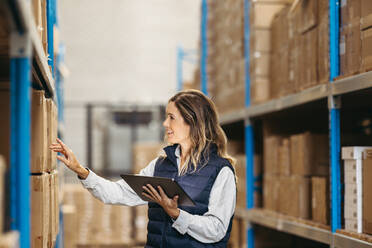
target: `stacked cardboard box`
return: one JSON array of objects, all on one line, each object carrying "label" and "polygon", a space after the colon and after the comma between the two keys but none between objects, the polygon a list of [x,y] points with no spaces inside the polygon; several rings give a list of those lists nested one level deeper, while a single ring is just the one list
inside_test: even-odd
[{"label": "stacked cardboard box", "polygon": [[312,201],[311,199],[312,205],[312,219],[313,221],[327,225],[329,224],[329,187],[327,177],[312,177],[311,179],[312,191]]},{"label": "stacked cardboard box", "polygon": [[[287,136],[282,136],[271,134],[264,135],[264,208],[270,210],[275,211],[292,216],[305,219],[311,219],[311,176],[324,176],[328,175],[328,139],[327,135],[315,134],[308,132]],[[325,208],[320,210],[326,211]]]},{"label": "stacked cardboard box", "polygon": [[[273,37],[279,33],[271,33],[271,24],[274,18],[277,13],[283,13],[283,8],[286,9],[294,1],[277,1],[251,1],[250,18],[250,34],[251,38],[250,51],[250,65],[251,99],[253,104],[260,103],[266,101],[270,98],[270,80],[273,80],[270,76],[270,61],[273,61],[271,56],[276,57],[280,54],[288,59],[288,52],[283,52],[283,49],[276,49],[278,44],[276,43],[272,43],[273,40],[277,40]],[[288,70],[283,70],[282,66],[288,66],[288,62],[277,64],[276,69],[279,69],[283,77]],[[288,33],[287,29],[283,29],[283,33]],[[272,54],[273,51],[277,51],[277,54]]]},{"label": "stacked cardboard box", "polygon": [[212,97],[220,113],[225,113],[244,108],[245,104],[245,72],[244,49],[244,0],[238,0],[236,1],[208,1],[208,61],[207,68],[209,93]]},{"label": "stacked cardboard box", "polygon": [[33,12],[35,24],[40,37],[40,41],[42,42],[44,49],[44,50],[47,55],[47,5],[46,0],[33,0],[32,3]]},{"label": "stacked cardboard box", "polygon": [[342,158],[344,161],[344,169],[345,191],[344,193],[345,199],[344,209],[345,227],[346,230],[362,233],[363,229],[363,211],[362,207],[363,187],[363,177],[362,179],[363,163],[362,159],[363,157],[363,152],[369,147],[342,147]]},{"label": "stacked cardboard box", "polygon": [[328,81],[329,77],[329,61],[328,57],[329,51],[328,38],[328,2],[319,0],[316,1],[304,0],[295,1],[291,7],[285,8],[278,12],[273,19],[271,26],[272,30],[271,34],[272,54],[270,62],[270,98],[276,98],[300,91],[305,89]]},{"label": "stacked cardboard box", "polygon": [[[91,245],[89,246],[113,245],[124,246],[132,244],[132,208],[125,206],[118,206],[106,205],[96,199],[86,190],[80,185],[65,185],[65,193],[64,204],[69,206],[64,212],[66,216],[70,217],[68,222],[64,223],[66,229],[74,230],[77,234],[76,236],[72,231],[68,233],[73,241],[71,241],[72,247],[76,247],[78,245]],[[73,219],[75,216],[76,220]]]},{"label": "stacked cardboard box", "polygon": [[75,206],[74,205],[64,204],[62,207],[63,218],[64,228],[63,233],[64,231],[64,241],[65,247],[69,247],[74,248],[76,245],[78,237],[78,228],[77,230],[78,222],[78,214]]},{"label": "stacked cardboard box", "polygon": [[[47,146],[48,146],[56,141],[58,129],[58,113],[57,108],[53,100],[51,99],[46,99],[47,131]],[[47,172],[51,172],[57,168],[57,158],[56,160],[57,153],[53,152],[53,151],[48,149],[47,151],[46,158],[46,170]]]},{"label": "stacked cardboard box", "polygon": [[352,1],[341,1],[341,22],[340,45],[340,69],[341,75],[350,75],[362,72],[372,70],[372,56],[371,39],[372,33],[371,29],[372,25],[372,5],[370,0],[354,0]]},{"label": "stacked cardboard box", "polygon": [[[158,143],[138,143],[133,146],[133,173],[139,173],[141,169],[145,168],[150,162],[156,158],[162,153],[162,149],[164,146],[164,144]],[[147,239],[147,227],[148,219],[147,212],[148,208],[147,204],[142,206],[138,206],[134,207],[134,218],[135,236],[134,238],[137,243],[145,243]]]},{"label": "stacked cardboard box", "polygon": [[363,175],[362,181],[363,179],[363,185],[362,189],[363,195],[363,202],[362,206],[363,210],[363,232],[368,234],[372,234],[372,194],[371,190],[372,186],[372,182],[370,179],[372,175],[372,149],[368,149],[364,151],[363,156],[364,161],[363,162],[363,167],[362,171]]},{"label": "stacked cardboard box", "polygon": [[13,231],[1,234],[0,235],[0,248],[19,248],[19,233],[16,231]]}]

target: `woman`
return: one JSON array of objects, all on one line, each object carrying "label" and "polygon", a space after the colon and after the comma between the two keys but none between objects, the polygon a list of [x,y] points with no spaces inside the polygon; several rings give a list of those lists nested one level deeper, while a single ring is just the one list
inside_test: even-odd
[{"label": "woman", "polygon": [[[197,206],[191,207],[184,207],[177,204],[178,196],[169,199],[160,186],[156,189],[150,185],[144,186],[144,195],[155,202],[148,202],[149,209],[148,213],[149,221],[146,247],[226,247],[230,235],[233,215],[235,210],[236,190],[235,173],[233,168],[234,160],[226,154],[226,136],[219,124],[215,106],[212,101],[199,91],[195,90],[186,90],[178,93],[169,100],[166,110],[166,119],[163,124],[166,130],[166,139],[171,145],[164,148],[166,155],[155,159],[141,171],[139,175],[174,178],[195,202]],[[88,189],[95,197],[108,204],[119,204],[131,206],[146,204],[123,180],[112,182],[104,179],[80,165],[71,150],[59,140],[49,148],[64,155],[56,157],[78,175],[84,187]]]}]

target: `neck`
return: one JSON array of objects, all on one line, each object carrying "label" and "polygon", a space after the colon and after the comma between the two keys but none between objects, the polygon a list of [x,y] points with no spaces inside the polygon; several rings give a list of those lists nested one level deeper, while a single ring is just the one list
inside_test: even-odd
[{"label": "neck", "polygon": [[191,145],[187,143],[180,143],[180,151],[181,159],[184,160],[185,160],[185,159],[187,156],[189,152]]}]

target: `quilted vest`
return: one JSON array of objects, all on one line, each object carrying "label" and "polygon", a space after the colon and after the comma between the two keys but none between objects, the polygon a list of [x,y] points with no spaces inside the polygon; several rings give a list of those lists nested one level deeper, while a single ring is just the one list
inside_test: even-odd
[{"label": "quilted vest", "polygon": [[[180,177],[178,173],[177,159],[175,152],[178,145],[164,147],[166,157],[158,159],[155,166],[154,176],[172,178],[180,184],[185,191],[194,201],[196,205],[192,207],[179,206],[179,208],[193,215],[202,215],[208,211],[209,198],[212,187],[218,174],[223,167],[228,166],[235,173],[229,161],[218,156],[217,151],[217,147],[214,143],[210,146],[208,163],[201,168],[199,166],[196,172],[190,171]],[[224,238],[218,242],[214,243],[202,243],[187,234],[182,235],[177,230],[172,227],[173,222],[160,205],[149,201],[149,207],[148,214],[149,220],[147,228],[148,233],[146,247],[162,248],[169,247],[185,248],[200,247],[226,247],[230,235],[232,224],[232,216],[227,231]],[[201,157],[201,164],[205,161],[205,157]]]}]

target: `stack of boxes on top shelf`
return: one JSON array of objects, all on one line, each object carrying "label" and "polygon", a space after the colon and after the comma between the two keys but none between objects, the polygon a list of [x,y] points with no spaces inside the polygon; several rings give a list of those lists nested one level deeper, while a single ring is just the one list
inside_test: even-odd
[{"label": "stack of boxes on top shelf", "polygon": [[[279,12],[283,12],[283,9],[288,9],[293,0],[261,0],[259,1],[252,1],[250,4],[250,70],[251,98],[252,104],[260,103],[268,100],[270,91],[270,58],[281,55],[288,57],[288,53],[282,53],[280,44],[271,41],[281,42],[274,38],[271,29],[271,24],[275,15]],[[285,23],[281,23],[283,28],[280,34],[283,37],[288,33],[288,27],[285,29]],[[285,43],[289,40],[283,39],[281,45],[289,47]],[[288,63],[282,63],[278,66],[288,66]],[[286,72],[281,67],[281,72],[280,76]]]},{"label": "stack of boxes on top shelf", "polygon": [[368,71],[372,69],[372,15],[372,2],[368,0],[355,0],[351,1],[341,0],[341,19],[340,42],[340,74],[346,76]]},{"label": "stack of boxes on top shelf", "polygon": [[329,60],[328,5],[328,1],[316,0],[300,0],[294,2],[291,7],[283,8],[274,18],[272,24],[271,42],[272,46],[272,54],[270,64],[270,83],[269,90],[270,100],[301,91],[316,85],[329,82]]},{"label": "stack of boxes on top shelf", "polygon": [[132,212],[130,207],[126,206],[119,206],[105,204],[95,198],[85,189],[79,184],[67,184],[63,187],[65,192],[63,201],[64,203],[62,210],[64,215],[64,237],[65,247],[92,247],[131,247],[133,239],[132,238]]},{"label": "stack of boxes on top shelf", "polygon": [[[139,143],[134,144],[132,153],[133,155],[132,161],[133,165],[133,173],[136,174],[140,173],[140,171],[148,165],[152,160],[156,159],[159,155],[164,154],[162,149],[165,145],[161,143],[151,142],[145,142]],[[148,215],[147,213],[148,209],[148,205],[140,205],[142,206],[137,206],[133,208],[134,213],[133,217],[134,225],[134,239],[137,244],[144,244],[147,239],[147,231]]]},{"label": "stack of boxes on top shelf", "polygon": [[263,208],[298,218],[314,220],[316,222],[324,224],[328,224],[329,207],[328,196],[327,192],[328,188],[327,177],[329,172],[328,159],[328,135],[307,132],[288,136],[282,136],[264,133],[264,176],[263,189],[264,193],[263,200]]},{"label": "stack of boxes on top shelf", "polygon": [[344,208],[345,230],[360,233],[367,233],[372,234],[372,195],[370,192],[371,187],[370,178],[372,174],[372,147],[342,147],[342,158],[344,162]]},{"label": "stack of boxes on top shelf", "polygon": [[207,31],[208,41],[208,51],[207,68],[209,93],[216,105],[220,113],[225,113],[244,108],[245,104],[245,72],[244,49],[244,0],[237,0],[235,1],[208,1],[208,27]]},{"label": "stack of boxes on top shelf", "polygon": [[[237,180],[237,190],[236,209],[246,209],[247,205],[246,190],[246,164],[247,162],[245,152],[245,147],[243,142],[237,141],[229,141],[227,147],[229,155],[236,159],[235,169],[235,173]],[[230,247],[246,247],[246,240],[247,242],[246,234],[247,224],[245,220],[240,219],[236,215],[233,220],[233,225],[231,235],[229,241]],[[255,182],[254,203],[256,208],[261,206],[262,198],[261,200],[262,195],[260,190],[261,188],[261,181],[258,179],[261,174],[261,156],[255,154],[254,161],[254,172]]]},{"label": "stack of boxes on top shelf", "polygon": [[57,138],[57,109],[54,103],[51,99],[45,99],[44,91],[34,90],[32,92],[31,121],[31,209],[31,243],[32,247],[54,247],[59,228],[59,180],[56,168],[57,163],[55,154],[47,148]]}]

